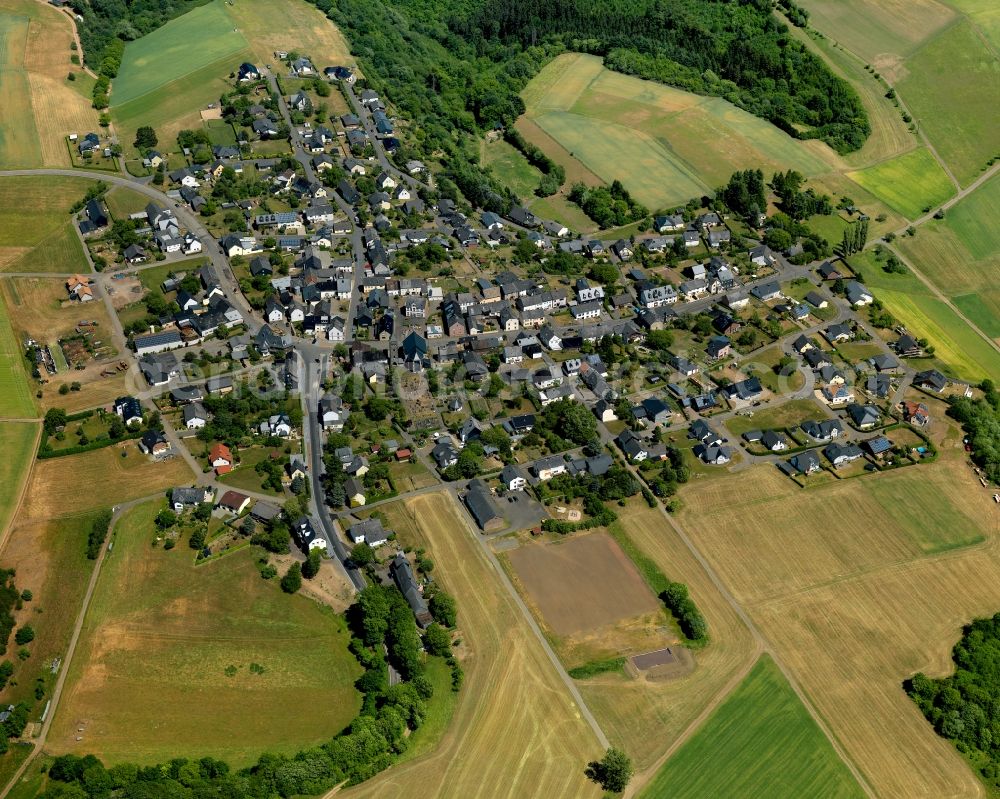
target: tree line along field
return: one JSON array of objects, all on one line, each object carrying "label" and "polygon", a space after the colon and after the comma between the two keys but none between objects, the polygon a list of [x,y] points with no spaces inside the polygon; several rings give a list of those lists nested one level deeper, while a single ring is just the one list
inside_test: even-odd
[{"label": "tree line along field", "polygon": [[666,763],[653,780],[640,794],[643,799],[678,798],[766,796],[775,799],[821,796],[833,799],[860,799],[864,793],[819,727],[803,706],[771,658],[764,654],[743,681]]},{"label": "tree line along field", "polygon": [[71,166],[66,137],[70,133],[83,134],[97,128],[97,113],[91,108],[89,100],[66,76],[72,71],[84,84],[88,79],[87,75],[71,63],[72,24],[69,17],[52,6],[28,0],[0,0],[0,106],[5,111],[0,117],[0,170],[18,167]]},{"label": "tree line along field", "polygon": [[360,707],[360,695],[352,684],[362,671],[348,649],[350,635],[342,616],[308,598],[284,594],[274,581],[262,581],[248,548],[198,567],[185,542],[170,552],[153,545],[155,515],[165,504],[160,498],[128,510],[116,526],[113,550],[105,560],[63,696],[46,745],[49,752],[95,753],[106,763],[124,762],[161,763],[175,756],[222,758],[236,766],[248,765],[264,751],[292,752],[330,739],[352,720]]},{"label": "tree line along field", "polygon": [[455,796],[483,799],[501,794],[520,797],[597,796],[598,790],[587,781],[582,771],[587,762],[600,755],[600,745],[578,710],[531,630],[478,543],[463,513],[449,493],[442,492],[416,497],[381,507],[388,528],[395,529],[403,545],[424,547],[435,564],[435,577],[457,601],[465,680],[449,726],[434,749],[401,764],[350,790],[352,797],[404,797],[413,798]]},{"label": "tree line along field", "polygon": [[989,491],[981,487],[966,462],[960,429],[944,417],[944,403],[929,399],[933,420],[929,433],[941,453],[935,463],[798,490],[772,467],[758,466],[713,482],[696,482],[682,489],[681,524],[767,640],[877,795],[890,797],[982,795],[976,777],[949,744],[938,737],[903,692],[900,682],[918,669],[935,676],[950,670],[950,650],[962,624],[973,617],[991,614],[1000,603],[1000,527]]}]

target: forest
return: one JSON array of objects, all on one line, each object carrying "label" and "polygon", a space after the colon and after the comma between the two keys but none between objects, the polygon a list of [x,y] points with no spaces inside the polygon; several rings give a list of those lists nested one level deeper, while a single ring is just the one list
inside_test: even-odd
[{"label": "forest", "polygon": [[975,620],[963,630],[963,636],[953,649],[952,658],[956,667],[952,675],[934,680],[919,672],[904,682],[904,689],[939,734],[953,741],[960,752],[964,754],[977,766],[982,777],[995,788],[1000,786],[1000,661],[1000,613],[991,618]]},{"label": "forest", "polygon": [[792,37],[767,0],[556,0],[544,3],[504,0],[312,0],[344,30],[365,70],[410,117],[428,123],[427,141],[441,143],[449,130],[471,131],[509,125],[525,110],[518,93],[545,62],[568,49],[602,55],[610,68],[703,94],[721,96],[799,138],[820,138],[842,153],[860,148],[871,130],[858,94]]}]

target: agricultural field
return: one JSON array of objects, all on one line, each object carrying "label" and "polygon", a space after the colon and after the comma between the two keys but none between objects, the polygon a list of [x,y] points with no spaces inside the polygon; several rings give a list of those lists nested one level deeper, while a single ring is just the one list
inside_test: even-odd
[{"label": "agricultural field", "polygon": [[598,796],[600,791],[587,783],[582,767],[600,753],[600,746],[584,722],[524,618],[475,539],[464,514],[448,493],[440,492],[382,506],[387,525],[398,532],[404,545],[425,547],[436,565],[435,575],[445,589],[456,597],[463,642],[471,656],[463,660],[465,679],[450,725],[435,750],[396,766],[349,791],[353,797],[434,797],[447,794],[475,799],[494,797],[500,784],[510,797]]},{"label": "agricultural field", "polygon": [[849,177],[909,220],[915,219],[954,195],[955,189],[945,172],[926,148],[920,148],[860,171],[849,173]]},{"label": "agricultural field", "polygon": [[225,12],[248,42],[255,59],[263,65],[274,63],[274,50],[294,50],[310,56],[318,68],[340,64],[353,66],[355,62],[350,53],[350,47],[335,24],[313,5],[299,0],[268,0],[268,2],[238,2],[225,6]]},{"label": "agricultural field", "polygon": [[851,265],[862,269],[865,282],[895,317],[917,335],[926,337],[935,347],[935,356],[942,369],[960,379],[977,381],[1000,372],[1000,354],[988,339],[978,334],[950,307],[913,274],[887,274],[870,250],[850,258]]},{"label": "agricultural field", "polygon": [[0,422],[0,448],[4,453],[3,462],[0,466],[0,545],[3,541],[8,527],[19,504],[22,492],[32,465],[40,424],[25,422]]},{"label": "agricultural field", "polygon": [[897,84],[900,94],[912,111],[915,119],[962,185],[970,183],[1000,151],[1000,131],[996,124],[996,110],[1000,103],[1000,56],[983,41],[981,33],[970,20],[963,20],[948,28],[918,50],[905,64],[906,75]]},{"label": "agricultural field", "polygon": [[225,59],[233,63],[227,73],[234,70],[240,62],[234,60],[247,46],[247,41],[241,33],[235,30],[221,0],[216,1],[184,13],[153,32],[128,43],[118,76],[114,81],[112,100],[114,108],[125,105],[144,95],[157,90],[207,66]]},{"label": "agricultural field", "polygon": [[83,134],[97,129],[97,112],[91,108],[89,98],[76,90],[76,84],[66,79],[71,70],[79,80],[89,78],[80,68],[71,64],[72,23],[68,16],[51,6],[27,0],[0,0],[0,105],[4,110],[0,123],[0,168],[51,166],[71,166],[66,137],[71,133]]},{"label": "agricultural field", "polygon": [[264,751],[291,752],[330,739],[357,715],[361,697],[352,684],[362,671],[347,647],[350,636],[342,616],[304,597],[285,595],[275,583],[261,580],[249,548],[198,567],[185,545],[170,552],[154,546],[153,518],[164,503],[156,499],[128,511],[115,528],[113,553],[107,558],[91,604],[63,698],[47,742],[50,752],[93,752],[109,763],[122,761],[161,762],[175,756],[223,758],[237,766],[248,764]]},{"label": "agricultural field", "polygon": [[69,274],[89,271],[84,252],[68,212],[72,205],[83,196],[91,183],[82,179],[47,176],[33,177],[0,177],[0,272],[51,272],[57,274]]},{"label": "agricultural field", "polygon": [[933,419],[929,434],[941,452],[938,461],[889,473],[819,485],[804,496],[773,468],[756,467],[716,482],[694,483],[681,491],[685,507],[678,519],[732,593],[756,623],[877,795],[890,797],[982,795],[974,774],[949,744],[938,737],[901,690],[901,681],[919,669],[936,676],[951,670],[949,653],[961,625],[973,617],[993,613],[1000,604],[1000,557],[995,505],[969,469],[961,443],[961,431],[943,416],[943,403],[931,401]]},{"label": "agricultural field", "polygon": [[23,515],[30,518],[47,518],[67,508],[80,512],[119,503],[164,491],[171,486],[190,484],[192,473],[182,458],[174,457],[158,462],[153,461],[139,451],[134,440],[120,446],[116,445],[85,453],[39,461],[32,472],[22,509]]},{"label": "agricultural field", "polygon": [[644,581],[640,573],[615,541],[604,532],[569,537],[554,543],[526,543],[501,555],[510,565],[514,581],[544,629],[566,668],[573,668],[592,661],[652,651],[676,643],[676,633],[669,627],[662,605]]},{"label": "agricultural field", "polygon": [[734,693],[728,696],[691,738],[682,745],[640,795],[652,799],[669,796],[677,798],[759,796],[794,799],[805,796],[820,796],[833,798],[864,797],[864,793],[819,727],[804,707],[770,657],[763,655]]},{"label": "agricultural field", "polygon": [[1000,178],[994,177],[948,210],[944,220],[932,220],[921,226],[917,236],[898,239],[897,246],[916,268],[954,302],[957,307],[983,331],[1000,344],[1000,233],[994,221],[1000,213]]},{"label": "agricultural field", "polygon": [[105,203],[111,216],[116,219],[127,218],[130,214],[139,212],[144,210],[150,201],[149,197],[125,186],[115,185],[105,195]]},{"label": "agricultural field", "polygon": [[35,406],[31,396],[26,373],[23,367],[24,357],[20,340],[14,332],[8,310],[4,303],[0,301],[0,418],[32,418],[36,416]]}]

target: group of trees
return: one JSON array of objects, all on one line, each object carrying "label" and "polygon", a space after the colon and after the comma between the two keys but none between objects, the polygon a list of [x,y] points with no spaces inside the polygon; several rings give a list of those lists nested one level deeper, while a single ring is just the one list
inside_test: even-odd
[{"label": "group of trees", "polygon": [[601,186],[589,187],[582,183],[577,183],[572,186],[569,193],[569,199],[580,207],[586,215],[602,228],[621,226],[643,219],[649,215],[648,209],[633,199],[620,181],[616,180],[609,187]]},{"label": "group of trees", "polygon": [[[49,769],[45,799],[121,796],[150,799],[154,797],[217,797],[221,799],[268,799],[298,795],[320,795],[340,783],[357,784],[385,769],[408,747],[410,732],[420,727],[427,715],[426,702],[434,695],[431,683],[423,675],[423,643],[408,606],[396,588],[372,584],[361,592],[347,614],[352,633],[351,650],[365,671],[355,684],[364,697],[360,713],[345,730],[324,744],[303,750],[293,756],[263,754],[252,767],[234,771],[227,763],[209,757],[193,760],[178,758],[150,767],[124,762],[108,768],[97,757],[69,755],[56,758]],[[444,652],[451,663],[449,633],[439,627],[425,633],[428,651]],[[405,680],[390,687],[388,676],[389,661]]]},{"label": "group of trees", "polygon": [[590,447],[595,453],[601,449],[600,440],[598,435],[596,419],[586,406],[567,398],[545,406],[537,420],[536,431],[545,441],[551,452],[565,451],[575,445]]},{"label": "group of trees", "polygon": [[660,598],[677,621],[684,635],[689,639],[696,641],[706,638],[708,633],[707,623],[700,611],[690,597],[687,586],[678,582],[670,582],[660,594]]},{"label": "group of trees", "polygon": [[985,380],[979,385],[985,395],[981,398],[974,400],[963,396],[950,398],[949,414],[960,422],[968,438],[973,462],[982,469],[987,479],[1000,486],[1000,394],[992,380]]},{"label": "group of trees", "polygon": [[919,672],[904,682],[904,689],[941,736],[953,740],[961,753],[980,754],[973,761],[985,760],[979,771],[993,786],[1000,787],[1000,705],[997,698],[1000,693],[1000,613],[991,618],[975,620],[964,629],[962,637],[953,649],[952,658],[955,664],[955,673],[943,678],[930,678]]},{"label": "group of trees", "polygon": [[800,221],[814,215],[829,215],[833,213],[833,207],[829,196],[818,194],[811,188],[803,189],[805,177],[793,169],[786,172],[777,172],[772,176],[771,187],[779,199],[779,208],[794,220]]},{"label": "group of trees", "polygon": [[839,247],[840,255],[845,256],[860,252],[863,250],[867,242],[869,227],[869,222],[867,218],[863,218],[854,223],[844,230],[842,238]]},{"label": "group of trees", "polygon": [[766,187],[763,172],[759,169],[753,170],[738,171],[733,173],[727,185],[718,192],[718,196],[728,208],[745,219],[749,220],[752,225],[757,226],[759,215],[765,211],[767,207]]},{"label": "group of trees", "polygon": [[86,552],[87,558],[93,560],[97,558],[103,545],[107,538],[112,518],[112,511],[106,508],[98,511],[91,523],[88,533]]}]

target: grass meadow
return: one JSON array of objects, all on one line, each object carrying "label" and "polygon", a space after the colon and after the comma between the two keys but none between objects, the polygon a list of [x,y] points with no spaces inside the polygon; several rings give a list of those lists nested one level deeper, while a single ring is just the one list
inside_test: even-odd
[{"label": "grass meadow", "polygon": [[[161,762],[175,756],[223,758],[235,765],[246,765],[264,751],[291,753],[329,739],[350,722],[360,708],[360,695],[352,685],[362,671],[347,647],[350,637],[342,616],[306,597],[285,595],[275,583],[261,580],[248,549],[198,567],[184,541],[172,552],[153,546],[155,515],[164,503],[156,499],[128,511],[119,522],[90,607],[62,700],[47,745],[52,752],[94,752],[107,762]],[[254,662],[264,668],[261,674],[249,670]]]},{"label": "grass meadow", "polygon": [[86,258],[68,212],[73,203],[82,197],[91,184],[85,180],[67,177],[39,176],[35,177],[0,177],[0,272],[50,272],[58,274],[68,274],[88,270]]},{"label": "grass meadow", "polygon": [[662,797],[686,798],[766,796],[774,799],[819,796],[841,799],[865,796],[860,787],[770,657],[763,655],[743,681],[666,763],[656,777],[639,796],[651,799]]},{"label": "grass meadow", "polygon": [[34,459],[35,447],[40,425],[36,423],[0,421],[0,447],[6,455],[0,467],[0,541],[4,540],[4,535],[17,507],[23,487],[27,479]]},{"label": "grass meadow", "polygon": [[919,148],[866,169],[850,173],[849,177],[911,221],[922,215],[926,208],[933,208],[948,199],[955,194],[955,189],[945,172],[926,148]]},{"label": "grass meadow", "polygon": [[0,418],[34,418],[36,414],[34,402],[31,396],[26,374],[22,361],[24,357],[21,343],[14,334],[8,310],[4,303],[0,301]]},{"label": "grass meadow", "polygon": [[508,186],[523,200],[531,200],[541,178],[541,172],[529,163],[520,152],[503,139],[483,144],[482,157],[483,165],[490,167],[500,180]]}]

